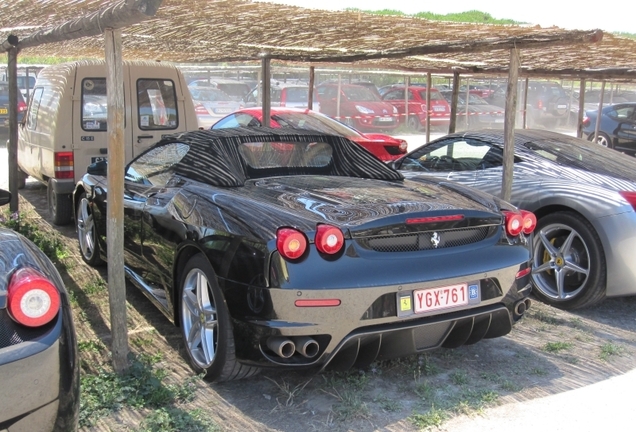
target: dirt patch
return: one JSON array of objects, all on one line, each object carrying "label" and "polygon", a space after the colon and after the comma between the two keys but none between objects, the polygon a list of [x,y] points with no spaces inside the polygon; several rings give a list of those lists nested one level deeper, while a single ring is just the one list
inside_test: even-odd
[{"label": "dirt patch", "polygon": [[[436,425],[443,429],[445,420],[458,416],[473,416],[493,406],[521,402],[582,387],[626,372],[636,367],[636,297],[620,299],[609,299],[592,308],[575,312],[562,311],[535,301],[529,312],[507,336],[452,350],[443,349],[403,359],[375,364],[367,370],[353,370],[346,373],[313,373],[265,371],[252,379],[213,385],[197,379],[194,399],[177,407],[185,413],[200,412],[224,431],[276,431],[305,432],[315,430],[358,431],[417,431]],[[60,233],[70,252],[61,271],[69,289],[76,298],[75,322],[79,340],[85,346],[95,343],[105,347],[109,344],[109,322],[108,293],[101,279],[106,279],[105,270],[98,271],[85,265],[78,256],[74,227],[53,228],[47,221],[45,187],[29,182],[21,197],[21,210],[43,230]],[[180,383],[194,376],[187,363],[179,331],[135,288],[129,287],[127,292],[130,347],[133,352],[159,356],[158,366],[167,370],[166,382]],[[101,418],[90,431],[134,431],[150,411],[124,408],[110,416]],[[89,372],[106,359],[108,349],[98,348],[81,351],[84,369]]]}]

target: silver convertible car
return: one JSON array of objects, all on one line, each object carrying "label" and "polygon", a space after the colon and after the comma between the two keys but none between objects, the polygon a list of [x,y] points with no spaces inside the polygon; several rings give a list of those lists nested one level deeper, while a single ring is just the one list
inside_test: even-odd
[{"label": "silver convertible car", "polygon": [[[514,169],[511,202],[517,206],[534,212],[538,220],[533,247],[533,292],[543,301],[564,309],[574,309],[593,305],[606,297],[632,295],[636,293],[636,159],[584,140],[549,131],[529,130],[516,130],[515,135]],[[430,176],[452,180],[497,195],[501,193],[504,131],[485,130],[466,133],[451,134],[426,144],[392,163],[405,177]]]}]

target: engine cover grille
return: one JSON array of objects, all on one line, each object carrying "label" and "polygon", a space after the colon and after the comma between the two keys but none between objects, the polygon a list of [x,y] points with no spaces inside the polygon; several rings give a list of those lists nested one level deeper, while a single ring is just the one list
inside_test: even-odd
[{"label": "engine cover grille", "polygon": [[409,252],[423,250],[437,249],[461,246],[478,242],[485,239],[494,232],[494,227],[475,227],[450,230],[431,231],[403,234],[357,238],[356,240],[361,247],[379,252]]}]

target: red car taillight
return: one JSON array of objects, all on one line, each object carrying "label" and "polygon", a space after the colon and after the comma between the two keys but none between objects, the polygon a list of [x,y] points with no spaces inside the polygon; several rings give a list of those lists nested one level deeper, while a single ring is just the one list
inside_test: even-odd
[{"label": "red car taillight", "polygon": [[538,109],[542,109],[543,108],[543,104],[542,100],[539,100],[537,103],[537,107]]},{"label": "red car taillight", "polygon": [[534,230],[536,228],[537,222],[536,216],[531,211],[521,210],[521,214],[523,221],[523,225],[522,232],[527,235],[531,234]]},{"label": "red car taillight", "polygon": [[25,112],[27,110],[27,106],[25,102],[23,101],[18,101],[18,112]]},{"label": "red car taillight", "polygon": [[399,150],[401,153],[405,153],[407,152],[408,144],[405,140],[399,140]]},{"label": "red car taillight", "polygon": [[22,268],[15,272],[11,278],[8,288],[8,305],[7,309],[12,319],[18,323],[28,327],[37,327],[42,326],[52,321],[58,313],[60,306],[60,295],[58,290],[52,282],[35,270],[30,268]]},{"label": "red car taillight", "polygon": [[291,259],[297,259],[303,255],[307,248],[307,240],[304,234],[296,229],[288,228],[280,228],[277,232],[277,237],[276,241],[277,249],[284,258]]},{"label": "red car taillight", "polygon": [[74,159],[73,152],[56,152],[54,155],[54,163],[55,179],[74,179]]},{"label": "red car taillight", "polygon": [[315,241],[316,248],[321,252],[330,255],[338,253],[344,245],[344,235],[340,229],[330,225],[326,225],[318,225],[316,230]]},{"label": "red car taillight", "polygon": [[536,217],[532,212],[521,210],[520,213],[511,211],[504,211],[502,212],[505,218],[505,225],[506,233],[511,236],[517,236],[523,232],[526,235],[530,234],[534,231],[537,222]]},{"label": "red car taillight", "polygon": [[585,116],[582,120],[582,125],[585,127],[589,126],[591,121],[589,117]]}]

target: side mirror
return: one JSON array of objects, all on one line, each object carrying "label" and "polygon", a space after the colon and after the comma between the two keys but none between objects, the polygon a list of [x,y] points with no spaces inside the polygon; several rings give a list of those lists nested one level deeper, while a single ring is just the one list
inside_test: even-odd
[{"label": "side mirror", "polygon": [[11,198],[12,196],[10,192],[6,190],[0,189],[0,206],[1,206],[5,205],[11,201]]},{"label": "side mirror", "polygon": [[87,167],[87,173],[93,175],[106,177],[107,175],[107,161],[101,160],[103,161],[99,161],[92,164]]}]

